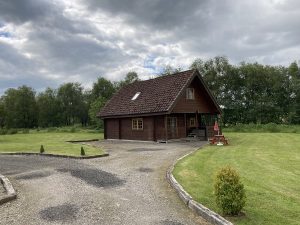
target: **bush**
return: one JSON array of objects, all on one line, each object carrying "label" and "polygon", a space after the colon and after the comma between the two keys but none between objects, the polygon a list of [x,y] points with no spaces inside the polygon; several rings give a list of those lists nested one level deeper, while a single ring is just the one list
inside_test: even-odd
[{"label": "bush", "polygon": [[265,125],[266,130],[272,133],[276,133],[281,131],[280,127],[276,124],[274,123],[269,123]]},{"label": "bush", "polygon": [[76,132],[76,128],[74,127],[73,126],[70,130],[71,133],[75,133]]},{"label": "bush", "polygon": [[16,129],[8,129],[7,132],[7,134],[13,135],[11,134],[17,134],[18,132],[18,130]]},{"label": "bush", "polygon": [[0,129],[0,135],[6,135],[7,133],[7,129]]},{"label": "bush", "polygon": [[85,155],[85,151],[83,147],[81,147],[81,156],[84,156]]},{"label": "bush", "polygon": [[41,145],[40,149],[40,153],[44,153],[45,151],[43,145]]},{"label": "bush", "polygon": [[55,127],[49,127],[47,130],[47,132],[56,132],[57,130],[57,128]]},{"label": "bush", "polygon": [[28,134],[29,133],[29,129],[23,129],[22,132],[24,134]]},{"label": "bush", "polygon": [[236,170],[229,166],[228,166],[221,169],[217,174],[215,180],[214,188],[214,192],[216,197],[216,202],[217,204],[225,215],[238,215],[241,211],[245,204],[245,192],[243,184],[240,181],[239,175]]}]

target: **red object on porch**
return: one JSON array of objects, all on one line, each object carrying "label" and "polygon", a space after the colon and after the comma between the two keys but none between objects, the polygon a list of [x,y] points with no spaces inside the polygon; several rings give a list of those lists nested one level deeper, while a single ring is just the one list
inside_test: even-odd
[{"label": "red object on porch", "polygon": [[214,127],[214,131],[219,131],[219,127],[217,121],[215,121]]}]

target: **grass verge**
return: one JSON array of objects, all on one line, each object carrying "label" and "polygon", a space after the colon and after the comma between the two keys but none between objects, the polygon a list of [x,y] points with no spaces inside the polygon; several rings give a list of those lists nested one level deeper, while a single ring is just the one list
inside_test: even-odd
[{"label": "grass verge", "polygon": [[[83,140],[92,139],[103,139],[103,133],[57,133],[53,132],[49,133],[40,133],[36,132],[34,133],[24,134],[4,135],[0,135],[0,153],[11,152],[28,152],[39,153],[41,144],[43,145],[46,153],[55,154],[75,156],[80,156],[81,148],[81,144],[69,143],[65,141]],[[87,156],[100,155],[104,153],[102,149],[96,148],[90,146],[84,145],[84,149]]]},{"label": "grass verge", "polygon": [[226,165],[230,165],[237,169],[241,176],[241,180],[245,186],[247,199],[244,210],[245,216],[229,218],[226,218],[236,224],[272,224],[276,225],[281,224],[299,225],[300,217],[300,187],[299,183],[300,177],[300,134],[266,133],[228,133],[224,135],[229,138],[230,145],[222,147],[216,146],[207,146],[187,157],[177,163],[173,172],[176,179],[193,198],[216,212],[221,213],[216,205],[213,193],[213,179],[217,170]]}]

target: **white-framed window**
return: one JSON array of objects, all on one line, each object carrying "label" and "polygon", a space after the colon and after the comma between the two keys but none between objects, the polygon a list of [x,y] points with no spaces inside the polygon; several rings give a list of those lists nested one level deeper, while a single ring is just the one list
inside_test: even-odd
[{"label": "white-framed window", "polygon": [[143,130],[143,118],[134,118],[136,119],[132,119],[132,130]]},{"label": "white-framed window", "polygon": [[195,127],[196,125],[196,121],[195,117],[191,117],[190,120],[190,127]]},{"label": "white-framed window", "polygon": [[186,91],[186,99],[194,100],[193,99],[195,98],[194,93],[194,88],[187,88]]}]

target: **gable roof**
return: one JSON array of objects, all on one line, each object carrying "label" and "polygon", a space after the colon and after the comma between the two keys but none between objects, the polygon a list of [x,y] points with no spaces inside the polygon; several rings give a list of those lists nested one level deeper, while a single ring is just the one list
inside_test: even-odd
[{"label": "gable roof", "polygon": [[[98,116],[102,118],[124,116],[144,114],[162,114],[169,113],[177,99],[182,92],[191,82],[197,75],[202,83],[203,83],[206,90],[220,113],[220,109],[218,105],[197,70],[188,70],[177,73],[143,81],[138,81],[123,87],[114,95],[102,109],[98,115]],[[131,99],[138,93],[140,93],[135,100]]]}]

